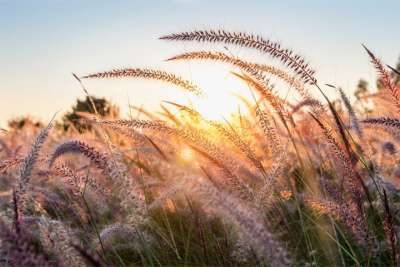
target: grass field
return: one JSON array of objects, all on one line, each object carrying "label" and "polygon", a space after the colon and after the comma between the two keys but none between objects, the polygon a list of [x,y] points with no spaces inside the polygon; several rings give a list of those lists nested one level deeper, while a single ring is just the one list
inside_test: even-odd
[{"label": "grass field", "polygon": [[[166,35],[159,39],[172,42],[213,43],[218,50],[198,50],[174,56],[168,61],[202,61],[206,64],[219,64],[231,67],[231,75],[237,78],[237,83],[251,92],[252,98],[237,97],[243,108],[224,120],[212,120],[187,103],[163,102],[161,113],[139,108],[129,118],[122,118],[116,113],[101,114],[91,96],[87,98],[90,112],[77,112],[69,127],[63,127],[59,114],[47,125],[27,123],[3,129],[0,135],[0,260],[3,266],[400,266],[398,237],[400,204],[398,152],[400,121],[398,115],[400,108],[400,81],[398,70],[386,65],[366,47],[359,49],[376,69],[380,88],[377,92],[358,95],[356,102],[351,102],[341,88],[317,80],[314,69],[301,56],[279,44],[255,35],[218,30],[189,32]],[[206,101],[210,96],[192,81],[162,70],[131,68],[75,76],[85,91],[87,81],[93,79],[140,79],[161,81]],[[258,53],[257,62],[234,56],[225,46],[251,50]],[[330,99],[326,96],[328,91],[339,99]],[[221,99],[221,110],[225,102]]]}]

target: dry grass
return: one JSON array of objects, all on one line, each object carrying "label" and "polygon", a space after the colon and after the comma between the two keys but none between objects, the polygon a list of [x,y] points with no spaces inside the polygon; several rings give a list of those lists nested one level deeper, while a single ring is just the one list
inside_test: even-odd
[{"label": "dry grass", "polygon": [[[395,132],[400,126],[398,115],[398,88],[386,68],[371,51],[367,51],[394,105],[388,109],[384,95],[371,98],[374,109],[370,118],[360,112],[340,88],[339,92],[344,110],[337,108],[325,95],[312,70],[299,55],[259,36],[221,31],[196,31],[169,35],[160,38],[172,41],[192,41],[220,43],[258,50],[279,60],[287,68],[252,62],[222,53],[210,51],[191,52],[173,57],[169,60],[204,60],[231,64],[232,74],[251,88],[254,99],[242,99],[249,110],[247,115],[234,114],[229,121],[212,121],[188,106],[166,101],[161,115],[137,108],[149,118],[113,119],[90,114],[79,114],[82,119],[93,126],[82,134],[51,124],[42,130],[32,124],[0,133],[0,262],[7,266],[398,266],[400,260],[398,239],[400,198],[398,187],[399,171],[396,167],[399,139]],[[82,76],[83,81],[88,78],[135,78],[159,80],[173,84],[198,95],[202,92],[194,83],[167,72],[144,69],[124,69]],[[301,98],[299,102],[291,104],[270,85],[281,80],[280,92],[294,86]],[[326,102],[322,102],[311,93],[311,87],[320,91]],[[382,117],[382,110],[388,110],[388,116]]]}]

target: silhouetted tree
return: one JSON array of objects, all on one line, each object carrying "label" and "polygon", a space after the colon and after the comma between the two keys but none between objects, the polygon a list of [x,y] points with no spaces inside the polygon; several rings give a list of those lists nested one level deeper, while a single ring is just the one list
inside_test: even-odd
[{"label": "silhouetted tree", "polygon": [[368,82],[363,79],[360,79],[356,89],[354,93],[354,97],[355,96],[357,100],[360,100],[361,98],[369,93],[368,86]]},{"label": "silhouetted tree", "polygon": [[9,121],[8,122],[8,127],[11,129],[23,129],[24,127],[28,127],[28,126],[36,128],[41,128],[43,127],[43,123],[38,120],[36,120],[29,116],[22,116],[20,117],[14,118]]},{"label": "silhouetted tree", "polygon": [[82,120],[81,116],[76,113],[80,112],[84,112],[89,113],[96,114],[102,117],[110,117],[115,118],[119,116],[119,108],[115,105],[112,104],[104,98],[98,98],[93,96],[87,97],[83,100],[77,99],[76,104],[72,107],[72,111],[64,115],[63,120],[63,126],[64,130],[68,130],[71,126],[75,127],[78,131],[82,132],[91,128],[91,126],[83,121]]}]

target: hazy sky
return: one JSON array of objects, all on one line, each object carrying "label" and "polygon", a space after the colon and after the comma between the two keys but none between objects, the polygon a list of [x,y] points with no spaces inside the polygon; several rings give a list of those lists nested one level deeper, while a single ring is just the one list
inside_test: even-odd
[{"label": "hazy sky", "polygon": [[[345,0],[337,1],[219,1],[197,0],[129,1],[71,0],[0,0],[0,127],[12,116],[28,114],[47,120],[55,112],[68,110],[77,97],[82,97],[83,93],[78,84],[71,76],[71,72],[81,74],[121,67],[153,67],[176,72],[208,87],[218,85],[214,90],[222,90],[229,72],[223,69],[217,76],[218,68],[178,63],[166,63],[162,61],[175,54],[198,48],[211,48],[216,46],[162,42],[156,38],[167,33],[198,29],[221,28],[256,33],[279,42],[304,56],[317,71],[319,79],[324,83],[334,83],[348,90],[353,89],[360,76],[370,81],[375,80],[375,73],[360,44],[364,43],[388,64],[394,64],[400,53],[400,1]],[[160,84],[136,81],[122,82],[97,81],[86,83],[91,94],[108,98],[126,108],[128,103],[153,107],[161,100],[177,97],[178,90],[166,89]],[[259,61],[270,62],[268,57],[253,54]],[[217,82],[219,76],[224,78]]]}]

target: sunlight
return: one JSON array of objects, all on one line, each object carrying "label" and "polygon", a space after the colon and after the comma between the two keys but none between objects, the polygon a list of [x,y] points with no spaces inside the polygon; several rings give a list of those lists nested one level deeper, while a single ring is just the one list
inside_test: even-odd
[{"label": "sunlight", "polygon": [[193,104],[197,111],[205,118],[211,120],[223,120],[223,118],[229,118],[233,114],[238,113],[238,106],[240,106],[240,103],[236,102],[233,96],[219,92],[218,93],[214,93],[206,99],[200,99],[194,102]]},{"label": "sunlight", "polygon": [[188,147],[184,147],[181,151],[180,154],[181,158],[186,162],[192,161],[194,159],[194,155],[193,151],[189,148]]},{"label": "sunlight", "polygon": [[[363,38],[355,43],[366,65],[376,69],[377,77],[369,84],[362,77],[353,92],[346,79],[335,82],[337,69],[346,70],[351,58],[345,57],[352,43],[339,44],[340,25],[333,24],[325,30],[335,45],[324,48],[313,41],[326,37],[306,30],[303,37],[312,45],[309,51],[296,47],[302,40],[280,45],[275,34],[267,36],[218,28],[167,32],[153,35],[157,29],[154,14],[163,27],[172,29],[197,23],[201,1],[179,0],[187,2],[184,9],[156,3],[140,16],[132,16],[132,9],[118,4],[102,5],[98,15],[91,10],[97,5],[73,8],[85,12],[65,12],[66,5],[54,10],[44,6],[30,12],[35,5],[22,5],[19,15],[16,6],[6,12],[6,28],[22,21],[20,30],[11,27],[10,48],[0,50],[10,56],[11,64],[4,63],[4,75],[12,77],[2,85],[0,120],[4,118],[2,100],[16,117],[8,121],[7,130],[0,129],[0,261],[14,267],[35,266],[148,266],[156,264],[165,266],[400,266],[400,244],[398,240],[400,196],[400,142],[396,133],[400,128],[399,112],[400,102],[400,62],[379,60],[382,55],[371,52],[383,46],[367,48],[359,42],[378,43]],[[228,12],[235,24],[251,28],[244,18],[250,16],[264,28],[298,38],[303,27],[291,30],[269,20],[257,19],[249,8],[248,13]],[[60,115],[42,122],[32,115],[44,106],[44,101],[56,104],[47,113]],[[282,13],[297,19],[304,10],[302,3],[293,7],[293,16],[281,9],[270,10],[282,20]],[[316,56],[325,49],[329,54],[341,55],[340,65]],[[174,26],[170,20],[180,12],[191,17]],[[328,80],[320,74],[321,64],[330,64]],[[155,47],[150,39],[140,39],[142,35],[163,41],[165,46]],[[83,29],[80,38],[73,41],[70,28]],[[203,20],[209,23],[211,5],[206,4]],[[68,14],[79,14],[91,24],[80,23]],[[232,4],[227,1],[217,13],[222,15]],[[48,20],[43,19],[38,9],[49,11]],[[317,51],[313,60],[302,56]],[[334,8],[342,18],[346,9]],[[122,11],[135,21],[124,21]],[[58,16],[54,11],[61,10],[69,16]],[[117,36],[134,36],[131,42]],[[27,59],[29,47],[33,51],[31,61]],[[326,14],[312,9],[308,14]],[[380,20],[388,24],[386,13]],[[321,25],[314,15],[312,23]],[[243,7],[254,7],[243,1]],[[52,63],[46,67],[36,63]],[[61,75],[58,81],[49,79]],[[69,79],[75,83],[63,85]],[[52,86],[52,92],[42,90]],[[328,19],[335,20],[330,11]],[[59,22],[66,17],[65,26]],[[20,95],[13,94],[20,87]],[[146,18],[141,23],[136,17]],[[100,39],[93,38],[98,31]]]},{"label": "sunlight", "polygon": [[242,95],[248,99],[250,99],[251,95],[246,85],[228,72],[221,78],[220,73],[210,73],[210,71],[203,70],[198,72],[203,76],[198,79],[202,89],[205,94],[205,98],[197,98],[191,99],[191,103],[193,106],[205,119],[223,121],[224,119],[228,119],[233,115],[238,114],[240,108],[240,112],[247,111],[243,102],[238,99],[237,95]]}]

